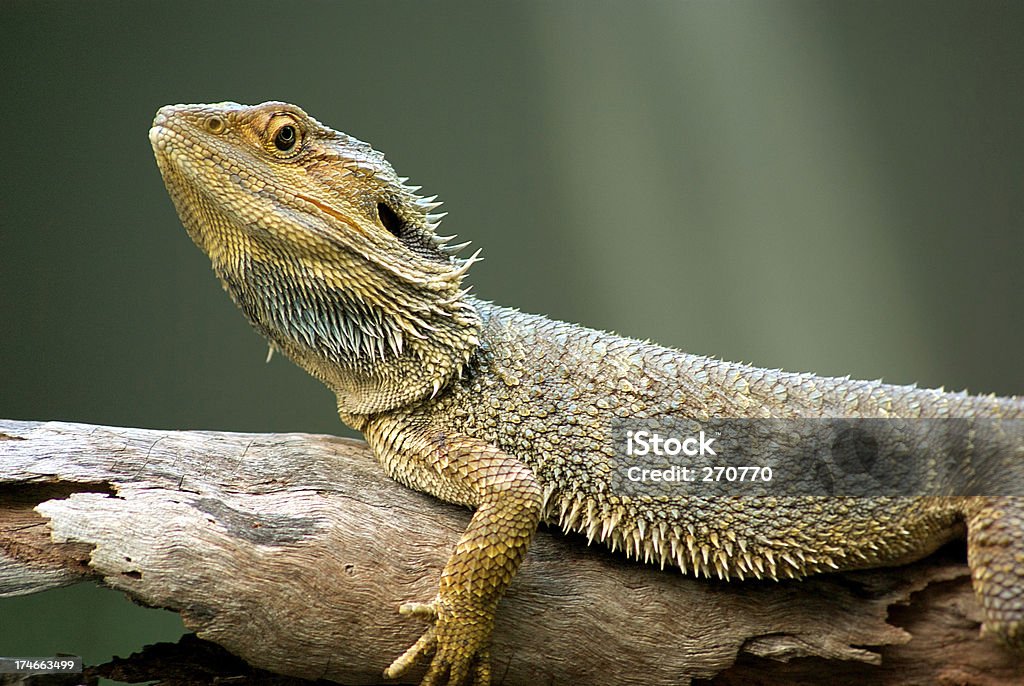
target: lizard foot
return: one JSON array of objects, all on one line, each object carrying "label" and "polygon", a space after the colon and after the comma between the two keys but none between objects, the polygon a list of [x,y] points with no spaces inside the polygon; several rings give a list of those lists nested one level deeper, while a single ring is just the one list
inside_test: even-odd
[{"label": "lizard foot", "polygon": [[398,678],[409,670],[421,657],[434,656],[420,686],[456,686],[467,683],[477,686],[489,686],[491,680],[489,654],[490,622],[483,624],[455,617],[440,598],[428,603],[407,603],[400,606],[399,612],[404,615],[424,618],[433,623],[417,641],[390,665],[384,672],[385,678]]}]

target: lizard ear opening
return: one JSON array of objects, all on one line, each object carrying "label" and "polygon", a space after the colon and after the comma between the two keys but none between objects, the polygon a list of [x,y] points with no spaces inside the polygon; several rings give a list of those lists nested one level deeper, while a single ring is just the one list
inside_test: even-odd
[{"label": "lizard ear opening", "polygon": [[377,206],[378,215],[381,223],[388,231],[398,238],[402,238],[405,226],[403,221],[386,203],[379,203]]}]

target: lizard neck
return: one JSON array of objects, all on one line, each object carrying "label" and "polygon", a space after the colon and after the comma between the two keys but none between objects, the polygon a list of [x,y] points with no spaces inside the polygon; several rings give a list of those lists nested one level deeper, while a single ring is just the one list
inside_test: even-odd
[{"label": "lizard neck", "polygon": [[470,298],[456,300],[450,309],[416,313],[414,326],[401,309],[381,307],[365,300],[356,290],[342,285],[332,285],[299,262],[276,256],[269,260],[245,259],[229,269],[214,265],[222,283],[257,331],[267,338],[271,345],[321,381],[336,394],[339,413],[353,418],[388,411],[434,396],[457,376],[477,347],[481,319]]}]

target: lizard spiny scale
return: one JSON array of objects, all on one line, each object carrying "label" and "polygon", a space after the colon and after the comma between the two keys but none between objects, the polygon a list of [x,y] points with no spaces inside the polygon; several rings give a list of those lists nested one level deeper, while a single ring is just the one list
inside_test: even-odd
[{"label": "lizard spiny scale", "polygon": [[[404,484],[477,510],[443,570],[435,599],[403,606],[402,612],[430,620],[428,632],[385,671],[390,678],[403,675],[420,657],[433,653],[425,683],[489,680],[489,647],[496,609],[541,521],[587,535],[632,558],[674,566],[694,576],[788,578],[825,570],[900,564],[926,555],[967,527],[969,561],[988,632],[1024,649],[1024,497],[881,497],[632,495],[618,491],[613,479],[617,465],[610,426],[615,420],[670,416],[703,423],[715,418],[796,420],[810,418],[988,419],[997,428],[1024,420],[1024,400],[783,372],[702,357],[505,308],[471,296],[461,282],[480,254],[459,260],[448,237],[439,236],[436,197],[422,197],[368,144],[323,125],[295,106],[277,101],[250,106],[228,103],[162,107],[149,136],[165,184],[190,238],[210,257],[214,271],[259,334],[335,392],[340,418],[363,434],[389,476]],[[927,481],[930,449],[942,447],[936,440],[906,458],[914,473]],[[274,135],[283,125],[293,126],[299,141],[287,155],[275,153]],[[785,465],[799,472],[805,463]]]}]

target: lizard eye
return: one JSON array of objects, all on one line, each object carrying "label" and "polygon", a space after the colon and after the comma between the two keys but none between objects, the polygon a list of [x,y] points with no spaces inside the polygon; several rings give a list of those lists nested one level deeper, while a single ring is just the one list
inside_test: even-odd
[{"label": "lizard eye", "polygon": [[278,130],[274,137],[274,143],[278,150],[285,152],[291,151],[295,146],[297,139],[297,134],[294,126],[290,125],[285,125]]}]

